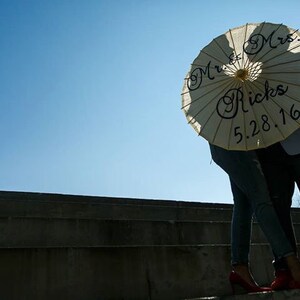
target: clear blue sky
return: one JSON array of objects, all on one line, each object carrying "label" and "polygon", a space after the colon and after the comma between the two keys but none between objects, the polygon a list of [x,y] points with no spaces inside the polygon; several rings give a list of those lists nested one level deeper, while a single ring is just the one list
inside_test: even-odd
[{"label": "clear blue sky", "polygon": [[197,53],[215,37],[232,28],[246,23],[266,21],[285,24],[293,28],[300,28],[300,1],[264,0],[249,1],[223,0],[208,1],[194,0],[113,0],[35,0],[0,0],[0,133],[1,137],[0,156],[0,189],[5,190],[160,199],[233,203],[227,176],[219,167],[212,163],[207,142],[196,134],[186,120],[181,108],[181,91],[184,77]]}]

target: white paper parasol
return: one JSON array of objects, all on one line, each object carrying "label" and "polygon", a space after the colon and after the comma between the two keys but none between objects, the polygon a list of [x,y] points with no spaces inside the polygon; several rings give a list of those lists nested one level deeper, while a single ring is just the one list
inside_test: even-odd
[{"label": "white paper parasol", "polygon": [[300,35],[298,31],[281,24],[274,24],[265,23],[249,24],[235,28],[216,38],[200,52],[194,61],[185,79],[182,94],[182,108],[188,121],[197,132],[211,143],[229,150],[249,150],[266,147],[287,137],[300,126]]}]

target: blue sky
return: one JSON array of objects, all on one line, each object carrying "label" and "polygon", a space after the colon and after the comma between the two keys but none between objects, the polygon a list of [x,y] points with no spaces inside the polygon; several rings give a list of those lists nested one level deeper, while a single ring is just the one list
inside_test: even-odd
[{"label": "blue sky", "polygon": [[227,176],[219,167],[212,163],[207,142],[196,134],[186,120],[181,108],[181,91],[184,77],[191,63],[201,49],[215,37],[234,27],[248,23],[265,21],[285,24],[293,28],[300,28],[300,1],[258,0],[249,2],[232,0],[199,1],[159,0],[97,0],[37,0],[0,0],[0,101],[0,133],[1,137],[0,158],[0,190],[7,190],[121,197],[233,203]]}]

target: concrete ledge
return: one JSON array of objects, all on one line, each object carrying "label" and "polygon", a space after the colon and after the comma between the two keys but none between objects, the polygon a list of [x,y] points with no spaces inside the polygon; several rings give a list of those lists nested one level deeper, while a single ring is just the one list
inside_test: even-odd
[{"label": "concrete ledge", "polygon": [[[227,273],[221,273],[215,268],[228,269],[228,259],[229,248],[205,247],[177,247],[120,247],[84,248],[0,249],[0,299],[11,300],[53,299],[72,300],[109,300],[128,299],[132,300],[149,299],[155,300],[176,299],[180,300],[186,297],[194,297],[208,293],[213,295],[223,293],[222,287],[227,284]],[[217,260],[215,265],[211,265],[211,259]]]},{"label": "concrete ledge", "polygon": [[36,217],[61,218],[82,218],[101,219],[124,220],[132,219],[137,220],[205,220],[213,221],[218,220],[230,221],[232,212],[232,205],[228,204],[199,203],[195,202],[171,201],[134,199],[107,197],[83,196],[79,196],[55,194],[48,194],[13,192],[0,192],[0,216]]},{"label": "concrete ledge", "polygon": [[[0,217],[0,247],[54,247],[99,246],[138,245],[188,245],[211,244],[228,244],[230,241],[230,222],[186,221],[116,220],[105,220],[57,218],[17,217]],[[266,243],[265,237],[258,225],[254,223],[252,234],[252,243]],[[298,240],[300,239],[300,224],[295,224],[295,230]]]},{"label": "concrete ledge", "polygon": [[[48,248],[0,249],[0,299],[17,300],[24,299],[50,299],[77,300],[87,299],[116,300],[123,299],[138,300],[142,299],[161,300],[169,299],[178,300],[207,296],[219,296],[232,294],[228,279],[228,275],[230,271],[230,246],[175,246],[127,247]],[[253,245],[251,250],[253,274],[260,285],[270,284],[273,278],[273,269],[271,263],[271,252],[268,246]]]},{"label": "concrete ledge", "polygon": [[[27,217],[46,217],[53,218],[57,217],[68,218],[115,219],[122,220],[134,219],[137,220],[182,220],[223,221],[231,221],[233,204],[206,203],[182,201],[139,199],[109,197],[89,196],[58,194],[40,193],[14,192],[0,191],[0,217],[10,216]],[[294,222],[300,222],[300,209],[292,208],[292,213]]]},{"label": "concrete ledge", "polygon": [[29,247],[70,247],[101,246],[158,245],[188,245],[211,244],[226,244],[230,238],[230,223],[226,222],[198,222],[158,221],[126,220],[103,220],[81,219],[43,218],[16,218],[0,218],[0,247],[13,247],[18,248]]},{"label": "concrete ledge", "polygon": [[116,197],[109,197],[86,195],[79,195],[63,194],[47,193],[27,192],[5,191],[0,191],[0,200],[28,200],[41,202],[42,201],[63,201],[75,203],[86,203],[105,204],[113,202],[114,204],[141,205],[149,206],[153,205],[158,206],[156,205],[167,207],[199,207],[228,208],[232,208],[231,204],[216,203],[206,203],[199,200],[199,202],[195,202],[171,200],[149,199],[134,198]]}]

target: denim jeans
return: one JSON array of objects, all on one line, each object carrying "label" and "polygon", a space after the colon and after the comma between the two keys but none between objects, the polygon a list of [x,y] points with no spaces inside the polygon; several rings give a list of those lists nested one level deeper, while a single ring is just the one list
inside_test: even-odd
[{"label": "denim jeans", "polygon": [[[297,244],[295,236],[294,229],[291,217],[291,212],[292,198],[294,190],[294,182],[300,178],[300,156],[298,155],[292,156],[287,154],[282,147],[280,143],[277,143],[264,149],[257,150],[257,154],[261,164],[269,189],[271,199],[279,219],[281,225],[295,252],[297,253]],[[284,260],[277,258],[274,253],[274,269],[286,269],[287,266]]]},{"label": "denim jeans", "polygon": [[252,215],[254,214],[272,249],[277,258],[281,258],[294,253],[293,249],[281,226],[269,195],[268,187],[255,151],[241,151],[227,150],[210,144],[210,148],[213,160],[229,175],[233,195],[234,205],[231,234],[232,232],[231,241],[232,264],[248,263],[249,259],[250,240],[251,236]]}]

